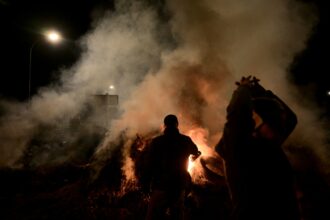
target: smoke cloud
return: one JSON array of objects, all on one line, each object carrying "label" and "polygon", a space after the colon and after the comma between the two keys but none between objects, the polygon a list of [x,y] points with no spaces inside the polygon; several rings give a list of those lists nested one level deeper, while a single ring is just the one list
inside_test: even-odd
[{"label": "smoke cloud", "polygon": [[[93,131],[94,126],[101,126],[100,121],[93,119],[101,116],[96,113],[89,118],[93,126],[86,125],[84,132],[70,131],[70,123],[86,110],[92,94],[108,94],[109,85],[115,85],[115,93],[119,95],[119,117],[111,121],[107,134],[98,147],[96,155],[101,157],[102,155],[111,156],[111,150],[124,132],[127,139],[134,139],[136,134],[147,135],[152,132],[160,131],[164,115],[171,113],[179,116],[179,129],[186,134],[195,129],[202,130],[208,146],[213,147],[219,139],[225,120],[225,110],[232,92],[235,88],[234,82],[247,75],[254,75],[260,79],[263,86],[271,90],[285,101],[297,113],[299,124],[286,144],[298,148],[307,148],[317,156],[322,166],[330,170],[326,139],[327,133],[322,124],[318,120],[317,110],[312,106],[301,105],[302,98],[288,80],[288,69],[296,54],[304,50],[306,42],[317,19],[308,5],[294,0],[245,1],[213,0],[170,0],[153,3],[141,1],[117,0],[115,9],[107,13],[94,24],[94,28],[81,39],[80,43],[84,51],[79,62],[62,73],[61,85],[41,89],[29,104],[5,103],[1,105],[4,110],[0,123],[1,147],[0,166],[14,166],[36,134],[40,134],[41,125],[61,127],[67,133],[64,139],[75,139]],[[77,146],[56,152],[43,158],[59,158],[64,161],[81,149]],[[101,121],[109,120],[105,114]],[[44,131],[45,137],[50,134]]]}]

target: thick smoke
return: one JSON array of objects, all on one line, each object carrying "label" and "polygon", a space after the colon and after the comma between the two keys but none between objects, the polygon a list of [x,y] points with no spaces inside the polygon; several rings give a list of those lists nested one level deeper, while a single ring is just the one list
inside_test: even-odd
[{"label": "thick smoke", "polygon": [[[111,156],[111,150],[124,132],[127,140],[135,138],[136,134],[147,135],[155,131],[160,131],[163,117],[169,113],[178,114],[181,132],[188,134],[193,129],[202,130],[208,146],[213,147],[219,138],[225,121],[225,108],[235,87],[234,82],[244,75],[254,75],[261,79],[261,84],[282,98],[297,113],[299,122],[298,126],[288,141],[288,145],[298,148],[309,148],[320,160],[323,167],[328,159],[326,148],[326,133],[318,119],[317,112],[311,107],[301,105],[301,98],[288,80],[288,69],[296,54],[303,50],[316,20],[308,6],[293,0],[257,0],[247,1],[237,0],[233,1],[225,0],[168,0],[159,4],[145,3],[141,1],[117,0],[115,9],[107,13],[81,41],[81,45],[85,50],[80,61],[68,70],[63,71],[61,85],[42,89],[29,104],[3,104],[5,111],[1,120],[1,151],[0,166],[12,166],[20,157],[41,125],[63,125],[66,129],[71,126],[65,124],[70,122],[85,110],[92,94],[106,93],[110,84],[115,85],[120,102],[120,117],[112,121],[107,134],[98,148],[96,156]],[[69,148],[69,152],[80,151],[79,146]],[[56,151],[53,156],[68,160]],[[85,134],[68,132],[76,137]],[[84,129],[87,133],[94,129],[92,127]]]}]

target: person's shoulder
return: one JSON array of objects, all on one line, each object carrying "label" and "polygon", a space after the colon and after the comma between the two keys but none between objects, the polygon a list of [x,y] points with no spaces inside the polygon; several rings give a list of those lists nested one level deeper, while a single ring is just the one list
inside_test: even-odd
[{"label": "person's shoulder", "polygon": [[165,138],[163,134],[157,136],[153,138],[152,137],[152,142],[156,142],[161,141]]},{"label": "person's shoulder", "polygon": [[182,134],[181,135],[181,139],[182,143],[185,143],[183,144],[189,148],[189,149],[194,151],[198,151],[198,150],[197,146],[189,136]]},{"label": "person's shoulder", "polygon": [[180,134],[181,138],[184,140],[188,141],[192,141],[192,140],[189,136],[182,134]]}]

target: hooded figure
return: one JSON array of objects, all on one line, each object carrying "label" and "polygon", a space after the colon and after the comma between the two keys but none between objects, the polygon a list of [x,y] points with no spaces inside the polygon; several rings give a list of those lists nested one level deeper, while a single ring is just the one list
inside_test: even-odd
[{"label": "hooded figure", "polygon": [[233,210],[232,219],[277,220],[300,220],[298,205],[294,187],[293,170],[284,152],[281,147],[282,144],[293,130],[297,122],[296,116],[289,107],[285,104],[276,96],[269,91],[264,90],[258,83],[257,78],[243,77],[234,92],[227,108],[227,115],[222,137],[219,143],[216,147],[216,151],[224,158],[227,184],[230,190]]}]

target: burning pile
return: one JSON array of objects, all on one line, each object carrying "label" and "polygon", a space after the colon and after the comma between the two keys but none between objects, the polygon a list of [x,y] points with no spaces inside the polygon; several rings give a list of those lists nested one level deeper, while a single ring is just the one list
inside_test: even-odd
[{"label": "burning pile", "polygon": [[[224,185],[224,177],[223,162],[221,157],[211,148],[206,145],[201,138],[202,136],[199,130],[192,130],[189,134],[192,139],[196,144],[198,148],[202,153],[200,157],[195,160],[190,159],[189,162],[188,171],[191,175],[193,184],[201,186],[212,185],[218,185],[219,188],[221,184]],[[138,182],[139,174],[144,171],[140,169],[140,164],[144,159],[144,153],[149,144],[151,139],[150,137],[144,138],[137,135],[136,139],[135,139],[130,148],[130,157],[134,164],[134,171],[136,175],[129,174],[125,177],[134,177],[138,179],[134,179],[126,178],[129,180]],[[130,167],[125,165],[122,167]],[[126,174],[130,172],[125,172]]]},{"label": "burning pile", "polygon": [[[192,178],[192,185],[189,193],[186,199],[186,212],[188,215],[204,217],[208,215],[222,217],[225,219],[229,212],[230,208],[229,196],[223,172],[223,166],[222,159],[213,149],[202,143],[202,139],[197,139],[202,137],[202,130],[194,130],[189,133],[197,145],[202,154],[200,157],[193,161],[190,161],[189,168],[189,172]],[[137,135],[134,140],[128,140],[123,135],[123,142],[121,142],[121,147],[117,147],[117,149],[122,149],[122,171],[121,182],[117,189],[118,191],[117,198],[121,198],[130,197],[130,195],[142,192],[141,199],[142,201],[147,202],[149,198],[149,187],[144,175],[143,164],[145,158],[145,154],[149,146],[151,139],[159,133],[153,132],[146,136]],[[100,176],[106,176],[107,174],[108,179],[113,179],[108,175],[114,170],[109,167],[104,170]],[[128,148],[129,153],[125,152]],[[124,150],[125,144],[127,148]]]}]

